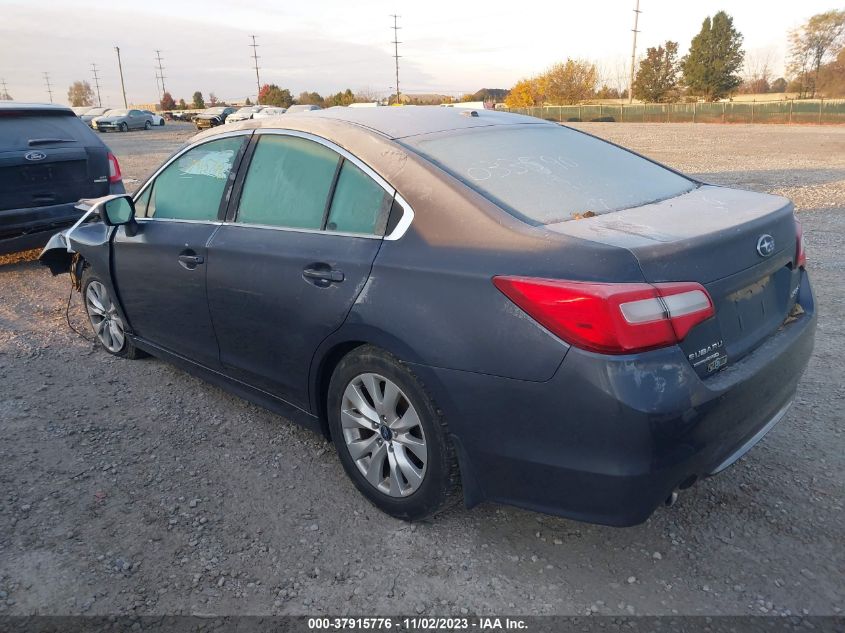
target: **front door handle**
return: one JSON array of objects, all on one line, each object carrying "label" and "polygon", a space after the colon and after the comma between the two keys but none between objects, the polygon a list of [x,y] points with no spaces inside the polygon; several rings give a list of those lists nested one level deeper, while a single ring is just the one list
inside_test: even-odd
[{"label": "front door handle", "polygon": [[193,270],[199,265],[204,263],[204,257],[193,254],[182,254],[178,256],[179,263],[185,268],[189,270]]},{"label": "front door handle", "polygon": [[344,281],[345,277],[344,273],[339,270],[332,269],[328,267],[308,267],[303,270],[303,277],[320,285],[327,285],[331,283],[338,283]]}]

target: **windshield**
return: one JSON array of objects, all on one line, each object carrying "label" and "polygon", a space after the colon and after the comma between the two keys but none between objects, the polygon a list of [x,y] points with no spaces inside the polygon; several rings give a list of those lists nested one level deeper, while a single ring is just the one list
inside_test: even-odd
[{"label": "windshield", "polygon": [[607,213],[677,196],[694,188],[694,182],[633,153],[591,136],[563,126],[534,124],[477,128],[458,133],[450,132],[405,139],[406,144],[513,215],[532,224],[542,225]]},{"label": "windshield", "polygon": [[223,107],[212,107],[212,108],[205,109],[204,114],[222,114],[225,108]]},{"label": "windshield", "polygon": [[128,113],[128,111],[124,109],[114,109],[107,112],[106,111],[106,115],[112,117],[126,116]]},{"label": "windshield", "polygon": [[241,113],[253,113],[259,111],[260,107],[259,109],[257,106],[246,106],[248,107],[243,107],[241,108],[236,112]]},{"label": "windshield", "polygon": [[99,107],[87,110],[84,114],[89,115],[96,115],[105,113],[107,110],[107,108],[106,108]]}]

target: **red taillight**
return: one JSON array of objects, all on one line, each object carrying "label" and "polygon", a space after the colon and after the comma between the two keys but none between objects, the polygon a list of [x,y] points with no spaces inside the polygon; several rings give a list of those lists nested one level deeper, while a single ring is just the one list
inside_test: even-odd
[{"label": "red taillight", "polygon": [[624,354],[672,345],[683,340],[692,328],[715,314],[713,304],[706,290],[699,283],[689,282],[648,284],[644,283],[594,283],[520,277],[496,276],[492,283],[512,301],[546,328],[572,345],[595,352],[611,354]]},{"label": "red taillight", "polygon": [[795,217],[796,233],[796,247],[795,264],[797,268],[803,268],[807,265],[807,260],[804,243],[802,226],[799,220]]},{"label": "red taillight", "polygon": [[120,167],[117,158],[111,153],[108,154],[109,172],[109,182],[113,184],[119,182],[122,178]]}]

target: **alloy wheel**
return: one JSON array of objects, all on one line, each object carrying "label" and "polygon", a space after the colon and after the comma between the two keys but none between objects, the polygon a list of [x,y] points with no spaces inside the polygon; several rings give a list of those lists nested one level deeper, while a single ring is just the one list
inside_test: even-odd
[{"label": "alloy wheel", "polygon": [[414,493],[424,481],[428,459],[428,452],[425,435],[416,409],[398,385],[389,379],[374,373],[365,373],[359,375],[349,382],[344,392],[341,407],[341,424],[345,445],[353,461],[366,480],[379,491],[392,497],[406,497]]},{"label": "alloy wheel", "polygon": [[113,353],[118,353],[123,349],[125,341],[125,332],[123,323],[104,285],[98,281],[91,281],[87,287],[85,295],[85,303],[89,318],[95,333],[106,349]]}]

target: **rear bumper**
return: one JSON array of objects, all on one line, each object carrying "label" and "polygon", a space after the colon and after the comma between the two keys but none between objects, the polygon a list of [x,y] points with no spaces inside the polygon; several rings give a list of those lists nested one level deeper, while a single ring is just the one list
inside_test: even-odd
[{"label": "rear bumper", "polygon": [[674,490],[727,468],[766,434],[786,412],[812,352],[816,319],[811,287],[805,273],[800,286],[799,300],[806,314],[768,339],[761,347],[712,377],[701,380],[677,346],[632,356],[608,357],[571,348],[554,377],[543,383],[520,381],[471,373],[420,366],[414,367],[443,409],[455,439],[468,506],[486,499],[586,521],[621,526],[642,523]]},{"label": "rear bumper", "polygon": [[80,218],[83,213],[75,208],[75,202],[58,205],[18,210],[8,210],[0,211],[0,254],[4,254],[26,250],[43,246],[53,234],[70,226]]},{"label": "rear bumper", "polygon": [[[76,208],[77,202],[41,207],[36,207],[24,209],[13,209],[0,211],[0,254],[12,253],[44,246],[54,234],[69,227],[81,217],[83,212]],[[109,185],[109,194],[122,194],[126,192],[122,182],[117,182]]]}]

